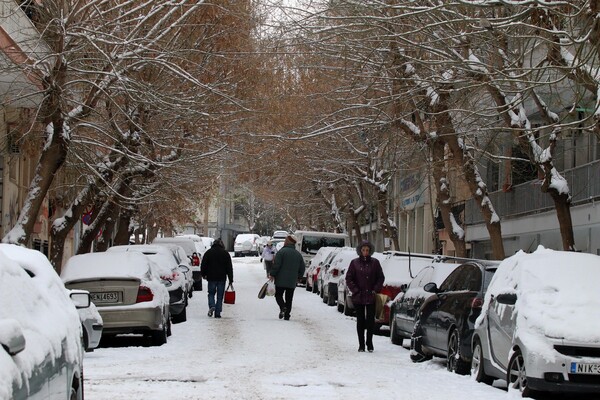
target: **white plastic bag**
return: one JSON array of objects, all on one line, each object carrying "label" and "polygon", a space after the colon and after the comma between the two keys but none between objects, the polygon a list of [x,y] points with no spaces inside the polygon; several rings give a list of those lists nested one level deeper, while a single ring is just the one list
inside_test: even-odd
[{"label": "white plastic bag", "polygon": [[269,296],[271,296],[275,295],[276,291],[276,289],[274,281],[271,280],[268,282],[266,294]]}]

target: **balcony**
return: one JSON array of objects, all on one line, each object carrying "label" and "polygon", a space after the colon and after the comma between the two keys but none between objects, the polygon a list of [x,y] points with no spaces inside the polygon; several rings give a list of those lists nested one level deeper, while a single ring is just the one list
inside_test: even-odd
[{"label": "balcony", "polygon": [[[541,181],[535,180],[514,186],[510,192],[497,191],[490,193],[489,197],[498,215],[503,219],[544,212],[554,208],[554,203],[549,194],[540,192]],[[562,172],[562,176],[568,181],[572,195],[572,206],[586,203],[596,199],[600,198],[600,160]],[[474,199],[470,199],[465,202],[464,220],[466,225],[482,224],[485,222]]]}]

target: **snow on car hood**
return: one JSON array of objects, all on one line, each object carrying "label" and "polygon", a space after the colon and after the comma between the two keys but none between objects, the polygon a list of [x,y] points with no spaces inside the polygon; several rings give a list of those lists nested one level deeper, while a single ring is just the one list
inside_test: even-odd
[{"label": "snow on car hood", "polygon": [[[78,314],[62,282],[45,256],[40,252],[9,244],[0,244],[0,326],[3,321],[11,320],[16,321],[21,328],[26,341],[26,349],[12,357],[6,351],[0,351],[0,398],[11,398],[12,382],[16,380],[20,382],[21,374],[28,379],[36,365],[41,364],[48,354],[59,356],[62,352],[62,341],[66,340],[65,357],[70,362],[81,361],[81,327]],[[10,335],[12,332],[0,332],[0,335]],[[29,270],[35,277],[30,277],[25,269]]]},{"label": "snow on car hood", "polygon": [[517,334],[524,340],[532,341],[536,336],[542,340],[541,333],[544,337],[586,343],[600,343],[600,297],[597,290],[600,279],[600,257],[591,254],[557,251],[546,249],[541,246],[533,254],[527,254],[522,251],[502,261],[494,276],[486,294],[485,300],[487,304],[491,296],[503,293],[517,293],[517,302],[514,307],[517,311]]}]

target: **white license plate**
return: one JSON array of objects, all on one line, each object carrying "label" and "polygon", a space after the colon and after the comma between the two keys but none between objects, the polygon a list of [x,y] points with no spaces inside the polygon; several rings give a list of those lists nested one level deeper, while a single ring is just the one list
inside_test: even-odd
[{"label": "white license plate", "polygon": [[111,303],[118,302],[119,298],[119,293],[117,292],[103,292],[99,293],[90,293],[90,297],[93,302],[96,303]]},{"label": "white license plate", "polygon": [[572,364],[571,362],[571,370],[570,372],[574,374],[592,374],[596,375],[600,374],[600,364],[595,364],[577,363],[573,362]]}]

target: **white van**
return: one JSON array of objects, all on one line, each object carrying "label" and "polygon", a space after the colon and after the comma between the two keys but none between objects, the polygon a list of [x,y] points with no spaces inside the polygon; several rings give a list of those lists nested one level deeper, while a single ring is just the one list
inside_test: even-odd
[{"label": "white van", "polygon": [[[341,247],[350,246],[350,240],[348,235],[344,233],[337,233],[314,231],[303,231],[299,230],[294,232],[294,235],[297,239],[296,248],[302,255],[307,266],[311,260],[316,254],[321,247]],[[303,279],[305,283],[306,274]]]}]

